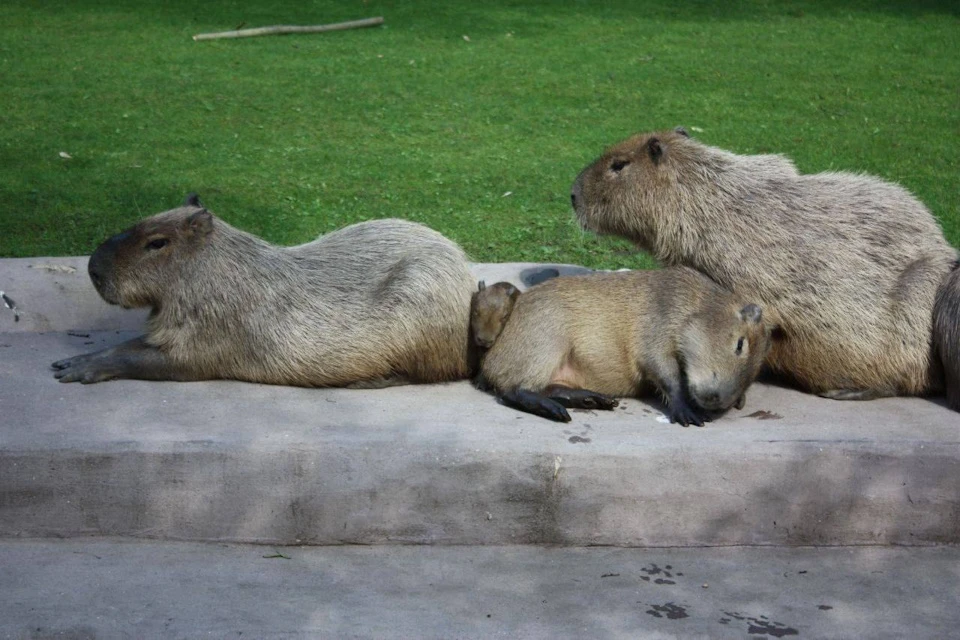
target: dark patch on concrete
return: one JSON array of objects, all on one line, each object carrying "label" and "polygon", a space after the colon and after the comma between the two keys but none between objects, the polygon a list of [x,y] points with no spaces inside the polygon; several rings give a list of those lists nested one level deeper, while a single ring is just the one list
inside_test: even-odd
[{"label": "dark patch on concrete", "polygon": [[527,269],[521,272],[521,278],[526,286],[534,286],[553,278],[559,277],[560,271],[554,268],[544,268],[539,270]]},{"label": "dark patch on concrete", "polygon": [[[672,567],[671,565],[666,565],[662,568],[652,562],[649,567],[645,566],[639,570],[646,575],[640,577],[643,580],[649,582],[652,576],[662,576],[653,581],[657,584],[675,584],[675,582],[669,579],[674,577],[674,573],[671,573]],[[677,575],[682,575],[678,573]]]},{"label": "dark patch on concrete", "polygon": [[[537,462],[517,473],[506,474],[494,490],[496,495],[503,495],[513,511],[512,517],[517,526],[511,542],[518,544],[563,544],[567,542],[565,530],[560,524],[562,503],[570,490],[564,486],[564,469],[561,457],[553,455],[541,455]],[[475,471],[490,474],[490,465],[474,465]],[[485,475],[478,475],[476,484],[488,482]],[[428,505],[427,511],[436,508]]]},{"label": "dark patch on concrete", "polygon": [[520,280],[527,286],[534,286],[550,279],[561,276],[582,275],[593,273],[593,270],[588,268],[574,265],[554,265],[550,266],[544,266],[528,267],[520,272]]},{"label": "dark patch on concrete", "polygon": [[592,439],[588,438],[579,436],[571,436],[568,440],[571,444],[582,443],[590,443]]},{"label": "dark patch on concrete", "polygon": [[829,605],[822,604],[817,606],[818,609],[824,611],[832,610],[834,608],[833,607]]},{"label": "dark patch on concrete", "polygon": [[779,623],[770,621],[751,621],[747,629],[748,634],[755,635],[767,635],[779,638],[791,635],[797,635],[800,633],[795,629]]},{"label": "dark patch on concrete", "polygon": [[781,419],[783,417],[776,413],[764,410],[759,410],[747,415],[747,417],[755,418],[761,420]]},{"label": "dark patch on concrete", "polygon": [[616,577],[620,577],[621,573],[607,573],[601,575],[601,578]]},{"label": "dark patch on concrete", "polygon": [[82,625],[66,628],[54,628],[36,627],[29,630],[29,635],[25,636],[31,640],[46,640],[55,638],[59,640],[95,640],[96,636],[95,630],[91,627]]},{"label": "dark patch on concrete", "polygon": [[747,616],[738,612],[732,612],[724,611],[723,614],[737,620],[747,622],[748,626],[747,633],[751,635],[767,635],[779,638],[786,636],[800,635],[798,631],[781,623],[769,620],[767,616],[763,615],[756,617]]},{"label": "dark patch on concrete", "polygon": [[684,605],[678,605],[672,602],[668,602],[661,605],[653,604],[649,604],[650,608],[644,612],[657,618],[678,619],[690,617]]},{"label": "dark patch on concrete", "polygon": [[0,491],[0,508],[16,508],[29,507],[34,508],[45,502],[51,501],[57,497],[56,493],[53,488],[45,487],[37,488],[28,487],[20,489],[7,489]]},{"label": "dark patch on concrete", "polygon": [[89,338],[91,333],[75,330],[68,330],[67,333],[68,336],[77,337]]}]

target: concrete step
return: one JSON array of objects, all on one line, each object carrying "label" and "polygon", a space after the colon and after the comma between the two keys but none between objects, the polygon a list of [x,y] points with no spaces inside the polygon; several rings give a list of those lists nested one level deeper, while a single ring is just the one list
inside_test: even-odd
[{"label": "concrete step", "polygon": [[374,547],[272,547],[226,544],[87,539],[70,541],[0,540],[0,637],[13,638],[464,638],[806,638],[937,639],[955,637],[960,625],[955,586],[960,582],[960,548],[755,548],[671,549],[549,548],[533,546],[479,547],[378,546]]},{"label": "concrete step", "polygon": [[[289,544],[389,543],[622,545],[626,546],[928,544],[960,542],[960,415],[944,408],[939,400],[908,398],[852,403],[830,401],[771,385],[754,385],[744,408],[700,429],[669,425],[653,400],[628,400],[614,413],[575,412],[573,423],[562,425],[512,411],[464,382],[368,391],[299,389],[223,381],[184,383],[117,381],[88,386],[57,383],[48,367],[51,361],[130,338],[143,316],[99,305],[78,259],[0,260],[0,282],[23,312],[20,324],[0,307],[0,377],[0,537],[108,535]],[[493,281],[530,265],[477,265],[478,276]]]}]

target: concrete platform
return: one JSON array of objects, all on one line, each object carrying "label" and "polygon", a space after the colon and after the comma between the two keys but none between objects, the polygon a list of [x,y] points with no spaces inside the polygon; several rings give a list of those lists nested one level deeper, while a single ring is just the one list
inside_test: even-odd
[{"label": "concrete platform", "polygon": [[0,637],[5,638],[356,638],[646,638],[798,638],[945,639],[960,634],[960,610],[956,605],[956,586],[960,581],[960,548],[858,548],[591,549],[527,547],[289,547],[109,540],[85,541],[0,541]]},{"label": "concrete platform", "polygon": [[[116,381],[87,386],[57,383],[48,367],[51,361],[125,340],[141,325],[143,314],[110,308],[97,298],[85,274],[84,258],[0,260],[0,287],[18,303],[21,321],[0,306],[0,537],[118,535],[154,538],[303,544],[382,543],[623,545],[627,546],[929,544],[960,542],[960,416],[933,400],[912,398],[853,403],[830,401],[771,385],[754,385],[744,408],[700,429],[667,424],[654,401],[627,400],[615,413],[575,412],[573,423],[561,425],[507,409],[465,383],[366,391],[297,389],[233,382],[170,383]],[[477,275],[491,281],[519,274],[530,265],[477,265]]]}]

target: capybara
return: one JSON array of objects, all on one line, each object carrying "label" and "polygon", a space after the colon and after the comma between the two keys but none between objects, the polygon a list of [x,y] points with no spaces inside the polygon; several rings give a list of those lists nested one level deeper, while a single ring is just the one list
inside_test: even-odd
[{"label": "capybara", "polygon": [[838,172],[801,175],[789,159],[781,155],[739,155],[702,144],[681,129],[639,134],[610,148],[576,177],[571,196],[577,219],[586,230],[625,237],[666,265],[685,265],[702,272],[721,285],[760,304],[779,328],[768,361],[772,369],[811,391],[834,399],[869,399],[883,396],[933,394],[947,387],[950,406],[960,410],[960,350],[957,325],[960,282],[955,275],[946,281],[958,258],[929,210],[903,187],[866,175]]},{"label": "capybara", "polygon": [[[565,407],[611,409],[617,405],[616,397],[636,396],[651,388],[661,393],[672,422],[701,425],[715,412],[743,406],[746,389],[755,379],[769,351],[772,327],[764,323],[760,307],[743,301],[692,269],[679,267],[653,271],[615,272],[557,278],[535,286],[515,298],[499,295],[492,286],[476,294],[480,303],[474,306],[492,314],[494,327],[502,316],[495,303],[513,307],[481,365],[481,388],[492,388],[505,404],[559,421],[571,420]],[[491,291],[488,302],[482,299]]]},{"label": "capybara", "polygon": [[100,244],[89,260],[88,272],[99,294],[112,305],[151,308],[145,335],[109,349],[53,363],[59,381],[91,383],[116,378],[189,381],[221,378],[310,387],[333,386],[370,387],[455,380],[471,376],[469,334],[470,299],[475,285],[463,250],[442,235],[420,224],[391,218],[354,224],[299,246],[279,247],[234,227],[212,214],[191,194],[182,207],[149,217]]}]

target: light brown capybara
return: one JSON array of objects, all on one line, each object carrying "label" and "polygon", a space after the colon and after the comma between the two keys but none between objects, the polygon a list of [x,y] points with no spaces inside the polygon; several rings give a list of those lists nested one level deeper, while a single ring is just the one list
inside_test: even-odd
[{"label": "light brown capybara", "polygon": [[88,272],[99,294],[112,305],[151,308],[145,335],[112,348],[63,360],[52,364],[60,381],[91,383],[117,378],[188,381],[222,378],[283,385],[372,387],[464,379],[471,374],[469,331],[470,299],[475,286],[464,252],[453,242],[423,225],[392,218],[354,224],[299,246],[280,247],[235,228],[209,212],[194,194],[180,207],[148,218],[103,242],[89,259]]}]

